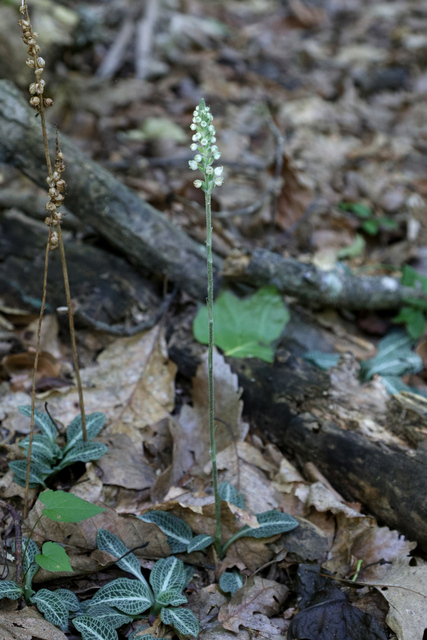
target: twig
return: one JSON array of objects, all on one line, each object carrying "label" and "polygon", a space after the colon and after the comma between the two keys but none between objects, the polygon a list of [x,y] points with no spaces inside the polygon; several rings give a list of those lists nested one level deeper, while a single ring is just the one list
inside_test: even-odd
[{"label": "twig", "polygon": [[111,79],[121,66],[123,62],[124,54],[127,46],[133,35],[135,25],[133,16],[126,18],[114,42],[103,59],[95,74],[98,77],[102,79]]},{"label": "twig", "polygon": [[157,18],[159,7],[161,0],[147,0],[144,16],[140,20],[137,25],[136,43],[135,50],[135,61],[136,79],[145,80],[147,76],[149,65],[149,61],[152,48],[153,37],[154,29]]},{"label": "twig", "polygon": [[16,582],[21,585],[22,577],[22,539],[21,524],[19,516],[14,508],[9,504],[3,500],[0,499],[0,506],[8,510],[12,517],[14,523],[15,537],[15,547],[16,569]]}]

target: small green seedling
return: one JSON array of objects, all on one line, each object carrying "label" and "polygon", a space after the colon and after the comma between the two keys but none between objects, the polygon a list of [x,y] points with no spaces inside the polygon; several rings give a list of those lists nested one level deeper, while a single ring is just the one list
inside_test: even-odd
[{"label": "small green seedling", "polygon": [[[151,511],[137,517],[145,522],[153,523],[157,525],[167,537],[167,541],[173,553],[199,551],[211,545],[215,540],[211,535],[203,534],[193,537],[193,533],[187,523],[170,513],[161,511]],[[244,527],[233,535],[220,549],[222,558],[232,544],[243,537],[264,538],[291,531],[298,526],[298,522],[291,515],[275,510],[270,510],[256,515],[259,524],[259,528]],[[241,508],[245,508],[244,498],[229,482],[223,482],[218,486],[221,499]]]},{"label": "small green seedling", "polygon": [[65,589],[60,589],[53,591],[44,588],[35,593],[32,587],[33,579],[40,567],[52,572],[73,572],[67,553],[62,546],[53,542],[45,542],[42,547],[41,554],[39,547],[31,537],[41,517],[46,517],[57,522],[79,522],[105,511],[105,509],[92,504],[72,494],[61,491],[46,491],[39,496],[40,501],[46,506],[35,523],[28,538],[22,540],[22,547],[23,579],[21,584],[11,580],[0,581],[0,599],[5,598],[15,600],[23,596],[28,605],[35,604],[46,620],[59,627],[64,631],[68,630],[68,621],[70,616],[81,610],[78,598],[72,591]]},{"label": "small green seedling", "polygon": [[[396,323],[402,323],[405,325],[409,335],[415,340],[419,338],[424,333],[426,326],[427,302],[411,297],[404,298],[405,305],[400,309],[399,314],[392,320]],[[419,287],[427,294],[427,278],[418,273],[417,271],[408,265],[404,265],[402,273],[401,285],[414,288]]]},{"label": "small green seedling", "polygon": [[[97,534],[97,544],[99,549],[107,552],[119,559],[116,563],[120,568],[132,574],[137,579],[121,578],[112,581],[99,590],[85,608],[84,615],[75,619],[72,624],[83,633],[83,628],[95,632],[101,621],[108,626],[112,617],[119,615],[127,621],[137,617],[149,610],[151,614],[159,615],[163,623],[172,627],[184,636],[197,636],[199,632],[199,624],[193,613],[188,609],[179,607],[188,601],[182,592],[192,576],[192,568],[184,566],[182,561],[173,556],[158,560],[151,571],[148,583],[142,573],[138,559],[127,548],[118,537],[106,530],[100,529]],[[112,640],[118,636],[110,634],[104,638]],[[98,636],[87,635],[88,640]],[[117,619],[118,627],[122,624],[121,620]]]},{"label": "small green seedling", "polygon": [[[97,412],[86,416],[87,443],[83,441],[82,420],[80,415],[73,419],[66,431],[66,444],[61,448],[57,443],[58,430],[53,420],[48,414],[35,410],[34,415],[35,424],[42,432],[33,436],[31,457],[30,476],[30,488],[35,488],[39,486],[46,488],[46,480],[66,467],[76,462],[87,462],[99,459],[108,451],[108,447],[103,443],[90,441],[98,435],[106,421],[105,413]],[[9,467],[14,471],[14,481],[21,486],[25,486],[27,467],[27,460],[17,460],[9,463]],[[19,446],[28,454],[30,439],[29,435],[20,442]],[[19,406],[20,414],[31,417],[31,406]]]},{"label": "small green seedling", "polygon": [[361,228],[369,235],[374,236],[378,234],[380,230],[395,230],[399,228],[399,224],[392,218],[385,216],[375,216],[373,210],[368,205],[361,203],[356,203],[342,202],[339,206],[340,210],[349,211],[361,219]]}]

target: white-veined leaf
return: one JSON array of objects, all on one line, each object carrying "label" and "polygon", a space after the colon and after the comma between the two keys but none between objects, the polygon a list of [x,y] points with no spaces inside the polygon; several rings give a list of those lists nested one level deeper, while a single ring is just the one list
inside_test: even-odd
[{"label": "white-veined leaf", "polygon": [[89,600],[84,612],[86,615],[94,617],[104,622],[115,629],[116,629],[132,621],[133,617],[120,613],[108,605],[93,603]]},{"label": "white-veined leaf", "polygon": [[[29,475],[30,485],[36,487],[41,485],[45,488],[45,479],[52,473],[52,469],[46,466],[36,462],[32,462],[30,466],[30,477]],[[25,460],[17,460],[9,463],[9,467],[14,471],[14,481],[21,486],[25,486],[26,477],[27,461]]]},{"label": "white-veined leaf", "polygon": [[[34,410],[34,423],[42,432],[46,436],[53,442],[55,442],[58,432],[56,427],[54,423],[48,414],[37,410]],[[26,405],[24,406],[19,406],[18,409],[22,416],[23,415],[31,418],[31,405]]]},{"label": "white-veined leaf", "polygon": [[81,608],[81,604],[76,594],[70,590],[66,589],[58,589],[54,592],[61,598],[61,600],[69,611],[74,612],[78,612]]},{"label": "white-veined leaf", "polygon": [[[97,533],[97,545],[98,549],[105,551],[118,558],[119,558],[129,551],[125,544],[116,536],[107,530],[103,529],[99,529]],[[148,584],[142,573],[139,561],[133,553],[128,553],[127,555],[116,563],[118,567],[133,574],[140,581],[148,586]]]},{"label": "white-veined leaf", "polygon": [[193,536],[191,529],[187,523],[168,512],[160,511],[151,511],[137,517],[147,523],[153,523],[157,525],[167,537],[167,542],[170,546],[173,553],[177,553],[185,551]]},{"label": "white-veined leaf", "polygon": [[232,543],[243,537],[263,538],[290,531],[296,528],[299,524],[297,520],[288,514],[280,512],[276,510],[271,510],[257,515],[256,516],[259,523],[259,528],[251,528],[247,526],[244,527],[230,538],[224,546],[224,554]]},{"label": "white-veined leaf", "polygon": [[[23,574],[25,577],[25,583],[27,586],[31,586],[32,580],[39,569],[39,565],[35,561],[35,556],[40,553],[38,546],[34,540],[30,539],[27,547],[27,538],[23,538],[22,541],[23,570]],[[12,547],[14,549],[14,543]]]},{"label": "white-veined leaf", "polygon": [[[61,455],[61,451],[58,445],[47,437],[46,435],[40,434],[35,434],[33,437],[32,447],[32,451],[31,455],[33,460],[37,458],[34,456],[40,455],[42,458],[48,460],[50,464]],[[28,436],[19,443],[19,445],[25,452],[27,455],[30,441],[30,436]]]},{"label": "white-veined leaf", "polygon": [[187,553],[190,553],[194,551],[199,551],[204,549],[211,545],[214,541],[214,538],[212,536],[205,534],[201,534],[196,536],[192,539],[188,545],[187,549]]},{"label": "white-veined leaf", "polygon": [[156,596],[161,593],[170,590],[175,590],[181,592],[186,583],[186,574],[183,562],[175,557],[171,556],[169,557],[158,560],[151,571],[149,580]]},{"label": "white-veined leaf", "polygon": [[186,573],[185,585],[183,586],[187,586],[190,583],[193,578],[194,574],[194,567],[191,565],[184,565],[185,575]]},{"label": "white-veined leaf", "polygon": [[[86,427],[87,441],[89,442],[99,434],[106,422],[106,417],[104,413],[96,412],[86,416]],[[67,429],[67,444],[64,450],[66,452],[73,448],[77,442],[83,442],[82,419],[80,414],[77,417],[73,419]]]},{"label": "white-veined leaf", "polygon": [[154,602],[154,597],[149,587],[138,580],[133,580],[125,578],[119,578],[102,587],[95,595],[92,600],[93,603],[106,604],[117,609],[122,612],[133,616],[145,612]]},{"label": "white-veined leaf", "polygon": [[2,580],[0,583],[0,600],[3,598],[7,598],[11,600],[15,600],[22,596],[24,592],[22,588],[15,582],[10,580]]},{"label": "white-veined leaf", "polygon": [[76,462],[84,462],[84,463],[99,459],[108,452],[108,448],[105,444],[98,442],[81,442],[83,443],[78,443],[70,450],[68,452],[59,465],[55,468],[59,470]]},{"label": "white-veined leaf", "polygon": [[160,593],[156,595],[156,603],[160,606],[165,607],[169,605],[174,606],[178,606],[184,604],[188,602],[187,598],[179,591],[175,589],[170,589]]},{"label": "white-veined leaf", "polygon": [[73,619],[73,626],[82,634],[82,640],[118,640],[118,635],[115,629],[104,621],[88,615],[83,615]]},{"label": "white-veined leaf", "polygon": [[226,501],[236,506],[241,509],[245,509],[245,500],[242,494],[235,489],[235,487],[228,482],[223,482],[219,484],[218,489],[221,500]]},{"label": "white-veined leaf", "polygon": [[376,356],[361,363],[361,372],[363,379],[368,380],[375,374],[379,374],[382,376],[401,376],[410,373],[415,373],[421,370],[423,366],[422,360],[420,356],[411,350],[415,341],[403,331],[393,331],[384,338],[378,344],[378,352]]},{"label": "white-veined leaf", "polygon": [[233,597],[236,591],[242,587],[243,583],[243,578],[239,571],[234,570],[232,571],[227,571],[221,575],[219,583],[221,590],[225,593],[230,593]]},{"label": "white-veined leaf", "polygon": [[46,589],[42,589],[33,596],[32,601],[36,604],[39,611],[43,614],[47,621],[59,627],[65,632],[68,628],[68,610],[66,606],[62,601],[60,596],[53,592]]},{"label": "white-veined leaf", "polygon": [[161,611],[161,619],[163,623],[172,626],[181,634],[191,636],[197,636],[199,632],[199,623],[192,611],[188,609],[180,608],[173,609],[169,608],[163,608]]}]

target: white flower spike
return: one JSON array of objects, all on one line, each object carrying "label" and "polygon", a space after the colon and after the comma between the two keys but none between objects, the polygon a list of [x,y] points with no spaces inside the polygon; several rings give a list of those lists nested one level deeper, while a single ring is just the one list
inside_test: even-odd
[{"label": "white flower spike", "polygon": [[213,117],[203,99],[193,112],[193,120],[190,128],[194,133],[192,137],[193,144],[190,145],[190,150],[199,152],[195,155],[194,160],[189,160],[189,167],[193,170],[200,169],[204,175],[204,181],[195,179],[194,184],[197,188],[201,188],[207,194],[211,194],[215,186],[221,186],[224,180],[222,167],[212,167],[214,160],[218,160],[221,156],[216,145],[215,127],[212,123]]}]

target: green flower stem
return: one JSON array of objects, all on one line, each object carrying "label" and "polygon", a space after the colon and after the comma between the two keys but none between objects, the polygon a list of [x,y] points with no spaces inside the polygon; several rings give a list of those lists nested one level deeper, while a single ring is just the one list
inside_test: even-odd
[{"label": "green flower stem", "polygon": [[221,537],[221,500],[218,488],[218,477],[216,453],[215,428],[214,421],[214,385],[213,362],[214,330],[213,305],[213,271],[212,248],[211,193],[205,193],[206,216],[207,238],[206,244],[207,250],[208,300],[207,298],[208,316],[208,334],[209,338],[208,353],[209,409],[209,422],[210,450],[212,466],[212,473],[215,502],[215,518],[216,522],[215,543],[215,547],[218,555],[222,557],[223,551]]},{"label": "green flower stem", "polygon": [[232,544],[241,538],[246,536],[246,534],[251,528],[247,526],[245,526],[240,530],[233,535],[225,544],[223,548],[223,553],[224,555]]},{"label": "green flower stem", "polygon": [[[24,566],[26,555],[30,540],[31,540],[33,533],[39,522],[43,516],[43,514],[41,514],[33,526],[27,539],[25,549],[22,558],[22,563]],[[24,582],[25,580],[26,576],[31,565],[30,565],[25,573],[23,577]]]}]

